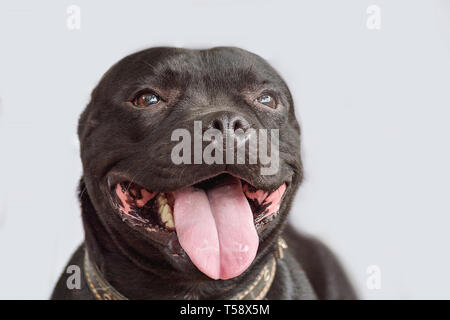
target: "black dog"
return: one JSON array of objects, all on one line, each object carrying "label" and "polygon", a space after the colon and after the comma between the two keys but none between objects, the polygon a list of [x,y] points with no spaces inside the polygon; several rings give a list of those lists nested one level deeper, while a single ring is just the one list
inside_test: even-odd
[{"label": "black dog", "polygon": [[[294,105],[289,89],[277,72],[258,56],[240,49],[227,47],[199,50],[158,47],[132,54],[116,64],[105,74],[92,94],[91,101],[81,116],[78,130],[84,171],[79,190],[86,241],[74,254],[68,265],[78,265],[81,271],[81,289],[69,289],[67,284],[71,274],[64,272],[53,293],[52,299],[351,299],[356,296],[336,258],[322,243],[296,232],[285,223],[293,198],[303,176],[300,152],[300,129],[294,113]],[[192,155],[185,149],[175,155],[188,161],[175,163],[173,156],[179,141],[172,136],[175,129],[182,129],[195,138],[197,129],[203,137],[200,146],[201,150],[209,144],[222,147],[226,140],[204,139],[207,132],[223,133],[241,130],[245,135],[232,134],[232,143],[249,146],[251,139],[258,136],[259,129],[278,129],[278,143],[269,133],[270,151],[276,146],[279,150],[278,169],[274,174],[261,174],[261,169],[269,166],[259,159],[252,164],[250,148],[245,149],[245,164],[227,160],[210,163],[194,158],[199,146],[192,142]],[[220,160],[229,155],[217,154],[217,149],[211,155]]]}]

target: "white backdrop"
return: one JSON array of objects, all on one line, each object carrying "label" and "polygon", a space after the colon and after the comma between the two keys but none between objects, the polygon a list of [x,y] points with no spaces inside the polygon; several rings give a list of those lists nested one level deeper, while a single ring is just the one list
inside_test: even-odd
[{"label": "white backdrop", "polygon": [[[306,179],[297,196],[291,219],[296,226],[326,242],[342,260],[361,296],[366,299],[391,298],[448,298],[450,259],[448,252],[450,215],[449,190],[450,173],[449,128],[450,104],[450,1],[440,0],[267,1],[259,0],[123,1],[119,4],[108,1],[1,1],[0,13],[0,298],[44,299],[49,297],[53,286],[69,256],[82,240],[83,234],[75,190],[81,171],[75,132],[79,115],[88,101],[90,92],[103,74],[112,64],[129,53],[155,45],[168,45],[198,48],[227,45],[242,47],[266,58],[283,76],[292,90],[303,131],[303,151]],[[67,7],[75,4],[81,11],[81,28],[72,30],[67,25]],[[367,287],[367,281],[378,275],[366,273],[369,266],[377,266],[381,288]],[[380,29],[373,29],[373,11],[366,11],[371,4],[380,10]]]}]

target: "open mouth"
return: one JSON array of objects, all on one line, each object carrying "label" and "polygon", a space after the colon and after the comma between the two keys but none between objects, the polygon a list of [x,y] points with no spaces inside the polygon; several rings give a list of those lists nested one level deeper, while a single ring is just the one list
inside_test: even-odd
[{"label": "open mouth", "polygon": [[286,183],[281,184],[275,191],[270,192],[257,189],[247,182],[228,174],[219,175],[173,192],[160,192],[149,190],[135,183],[128,181],[122,181],[112,186],[113,203],[119,210],[122,219],[136,226],[144,227],[147,231],[171,233],[176,233],[181,246],[199,270],[214,279],[226,279],[234,277],[245,271],[255,257],[259,241],[257,230],[275,218],[286,190]]}]

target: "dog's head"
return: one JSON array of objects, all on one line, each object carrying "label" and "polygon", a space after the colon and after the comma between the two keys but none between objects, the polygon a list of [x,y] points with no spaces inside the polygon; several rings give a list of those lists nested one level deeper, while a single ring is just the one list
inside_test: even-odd
[{"label": "dog's head", "polygon": [[294,112],[293,100],[286,84],[273,68],[259,56],[237,48],[224,47],[207,50],[194,50],[161,47],[145,50],[128,56],[117,63],[105,74],[93,92],[90,102],[80,119],[78,132],[81,144],[81,155],[83,166],[83,180],[96,214],[114,242],[122,250],[139,257],[140,263],[161,274],[175,274],[179,278],[229,279],[239,276],[261,257],[272,251],[274,242],[283,227],[295,191],[302,179],[302,169],[300,157],[300,131]]}]

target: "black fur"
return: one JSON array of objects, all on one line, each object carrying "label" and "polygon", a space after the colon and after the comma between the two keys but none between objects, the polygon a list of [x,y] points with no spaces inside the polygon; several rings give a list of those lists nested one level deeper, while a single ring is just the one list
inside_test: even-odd
[{"label": "black fur", "polygon": [[[291,207],[293,197],[302,180],[302,167],[300,153],[300,129],[294,113],[294,105],[289,89],[277,72],[258,56],[238,48],[221,47],[208,50],[194,50],[160,47],[146,50],[130,55],[116,64],[105,74],[92,94],[91,101],[81,116],[78,133],[80,138],[83,173],[79,189],[85,235],[85,241],[68,263],[82,266],[84,245],[109,282],[121,293],[131,299],[220,299],[226,293],[238,292],[252,281],[254,276],[271,257],[275,249],[275,241],[280,234],[284,237],[289,246],[284,259],[278,261],[276,277],[266,298],[273,299],[354,299],[355,294],[336,258],[322,243],[298,233],[286,224],[286,217]],[[286,181],[288,187],[278,216],[259,233],[260,243],[257,256],[252,265],[241,275],[229,280],[212,280],[196,269],[187,256],[173,257],[171,253],[177,244],[124,223],[110,203],[110,180],[126,177],[152,191],[171,191],[196,182],[224,171],[243,178],[259,189],[273,190]],[[169,157],[175,143],[170,140],[171,132],[178,127],[193,131],[193,120],[202,120],[205,131],[217,118],[237,119],[253,128],[280,129],[280,170],[276,175],[266,176],[260,174],[260,165],[174,165]],[[82,290],[69,290],[66,286],[67,273],[63,273],[52,295],[52,299],[93,299],[83,278]],[[129,102],[143,89],[152,89],[161,95],[166,102],[152,108],[138,109]],[[279,106],[275,109],[252,105],[256,94],[267,91],[276,97]]]}]

